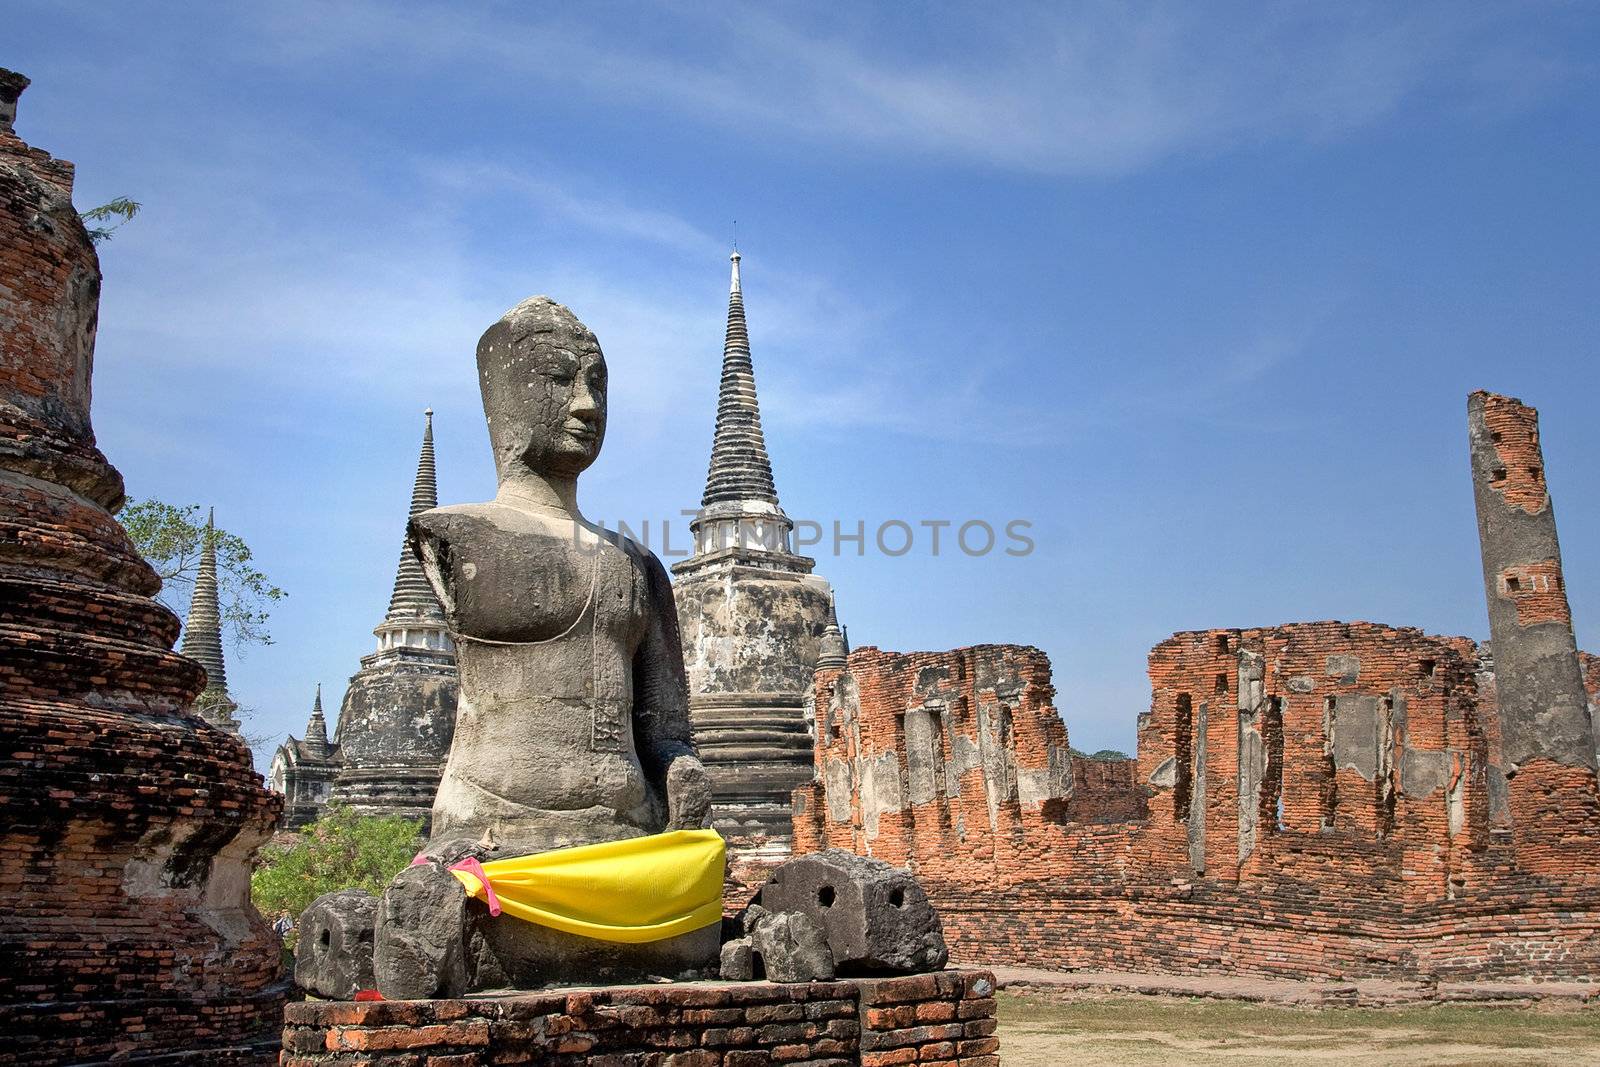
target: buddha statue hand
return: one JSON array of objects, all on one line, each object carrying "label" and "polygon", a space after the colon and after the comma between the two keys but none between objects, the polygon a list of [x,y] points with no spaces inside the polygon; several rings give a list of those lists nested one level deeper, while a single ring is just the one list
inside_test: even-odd
[{"label": "buddha statue hand", "polygon": [[709,777],[700,758],[690,752],[674,756],[668,766],[666,781],[669,821],[666,829],[671,830],[703,828],[707,823],[711,805],[711,787]]}]

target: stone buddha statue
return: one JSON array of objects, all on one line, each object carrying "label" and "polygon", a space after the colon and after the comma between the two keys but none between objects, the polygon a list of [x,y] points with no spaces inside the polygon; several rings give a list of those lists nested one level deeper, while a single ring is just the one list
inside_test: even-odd
[{"label": "stone buddha statue", "polygon": [[455,737],[433,807],[432,838],[486,837],[506,856],[703,825],[710,789],[693,745],[675,607],[666,571],[650,550],[585,521],[576,502],[576,479],[598,457],[606,426],[607,367],[597,339],[567,308],[543,296],[518,304],[484,334],[477,348],[479,379],[499,481],[494,501],[435,509],[414,518],[409,533],[456,638],[460,691]]},{"label": "stone buddha statue", "polygon": [[720,939],[718,926],[644,945],[602,942],[515,920],[476,915],[443,865],[468,857],[489,860],[705,826],[710,806],[710,784],[693,745],[675,604],[665,569],[649,549],[584,520],[577,504],[576,479],[598,457],[606,427],[607,368],[598,340],[565,306],[540,295],[519,303],[485,332],[476,350],[479,378],[499,482],[494,501],[433,509],[412,519],[409,537],[454,632],[461,692],[454,738],[434,804],[428,857],[441,862],[411,867],[391,884],[380,907],[377,953],[379,987],[388,996],[458,995],[467,988],[672,976],[715,962]]}]

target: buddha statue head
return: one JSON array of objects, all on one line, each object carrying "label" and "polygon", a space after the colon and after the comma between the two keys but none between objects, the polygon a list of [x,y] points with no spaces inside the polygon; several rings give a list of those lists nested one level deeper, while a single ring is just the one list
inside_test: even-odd
[{"label": "buddha statue head", "polygon": [[607,367],[597,338],[568,308],[543,295],[522,300],[484,333],[476,348],[480,385],[498,475],[502,482],[519,467],[556,480],[574,480],[597,459],[606,427]]}]

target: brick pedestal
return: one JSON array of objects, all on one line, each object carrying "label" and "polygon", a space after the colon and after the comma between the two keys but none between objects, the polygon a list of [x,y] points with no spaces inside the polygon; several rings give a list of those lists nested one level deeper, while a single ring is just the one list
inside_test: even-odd
[{"label": "brick pedestal", "polygon": [[764,1067],[768,1065],[950,1065],[994,1067],[998,1064],[993,975],[987,971],[965,970],[894,978],[846,980],[805,984],[705,983],[591,988],[449,1000],[363,1003],[316,1001],[290,1004],[286,1011],[281,1067],[471,1067],[494,1064],[628,1065],[632,1067]]}]

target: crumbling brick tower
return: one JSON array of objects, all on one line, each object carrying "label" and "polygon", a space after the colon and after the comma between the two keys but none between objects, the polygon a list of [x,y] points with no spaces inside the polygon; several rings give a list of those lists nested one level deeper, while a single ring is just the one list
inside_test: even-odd
[{"label": "crumbling brick tower", "polygon": [[284,1000],[276,939],[249,904],[249,858],[276,820],[279,802],[259,785],[243,742],[207,724],[191,708],[207,679],[201,666],[170,651],[179,629],[175,615],[151,599],[160,582],[110,514],[123,503],[123,480],[95,446],[90,421],[90,381],[101,275],[94,247],[71,202],[73,167],[21,142],[11,128],[26,77],[0,69],[0,910],[0,1063],[146,1062],[188,1052],[196,1063],[270,1062],[252,1051],[264,1026],[270,1038]]},{"label": "crumbling brick tower", "polygon": [[1530,872],[1560,876],[1573,870],[1574,848],[1593,849],[1600,841],[1600,792],[1597,788],[1595,738],[1565,590],[1553,508],[1546,484],[1536,411],[1515,399],[1479,391],[1468,399],[1470,452],[1495,668],[1501,750],[1518,864]]}]

